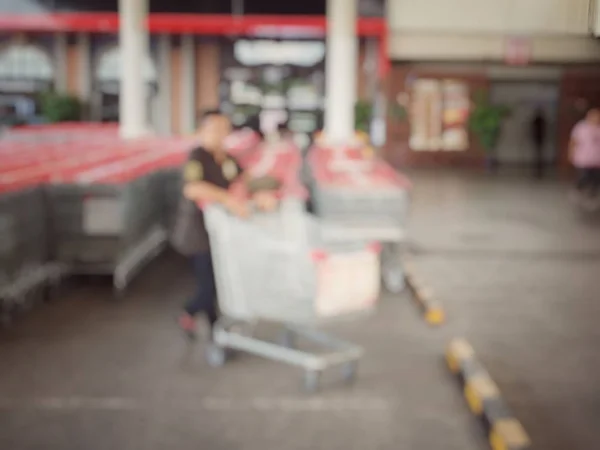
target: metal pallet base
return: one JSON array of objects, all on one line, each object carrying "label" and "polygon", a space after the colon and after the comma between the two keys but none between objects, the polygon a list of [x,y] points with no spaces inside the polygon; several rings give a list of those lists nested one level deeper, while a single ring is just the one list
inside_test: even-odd
[{"label": "metal pallet base", "polygon": [[22,271],[22,275],[18,277],[10,283],[0,287],[0,321],[5,324],[10,323],[15,309],[24,310],[30,307],[35,300],[35,293],[43,289],[56,287],[64,277],[69,274],[67,266],[56,263],[48,263],[35,267],[26,269]]},{"label": "metal pallet base", "polygon": [[168,237],[164,228],[158,226],[148,233],[145,239],[134,248],[127,253],[119,262],[114,271],[114,285],[115,289],[118,293],[122,293],[131,281],[144,267],[161,254],[161,252],[165,249]]},{"label": "metal pallet base", "polygon": [[[364,352],[361,347],[339,339],[317,330],[291,325],[283,325],[283,336],[282,343],[276,343],[264,340],[232,330],[238,326],[246,327],[249,323],[242,323],[222,318],[215,326],[213,334],[213,344],[207,349],[207,361],[214,366],[219,366],[225,363],[227,354],[226,349],[240,351],[305,369],[305,388],[309,391],[315,391],[318,387],[319,378],[322,372],[330,368],[341,367],[343,376],[346,381],[352,381],[355,377],[358,363]],[[294,343],[298,337],[331,350],[330,352],[316,354],[294,348]]]}]

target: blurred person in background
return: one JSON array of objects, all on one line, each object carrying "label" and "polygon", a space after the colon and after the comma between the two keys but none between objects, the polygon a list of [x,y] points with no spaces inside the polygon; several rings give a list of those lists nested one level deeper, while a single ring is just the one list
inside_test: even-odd
[{"label": "blurred person in background", "polygon": [[[208,111],[201,118],[198,133],[199,146],[191,151],[183,169],[183,185],[182,196],[171,240],[175,249],[185,256],[190,258],[197,285],[195,293],[186,305],[179,321],[180,326],[190,338],[196,338],[196,319],[199,314],[204,314],[208,321],[211,339],[213,326],[219,318],[216,298],[216,290],[209,238],[205,225],[203,211],[198,205],[206,202],[222,204],[231,214],[245,219],[249,214],[247,203],[240,197],[233,195],[229,188],[236,181],[247,181],[238,162],[226,153],[223,143],[233,129],[228,118],[218,111]],[[272,209],[276,200],[269,192],[261,191],[254,194],[254,199],[260,209]]]},{"label": "blurred person in background", "polygon": [[538,107],[535,112],[531,124],[531,136],[534,146],[535,155],[534,156],[534,175],[539,179],[543,178],[545,166],[544,155],[544,150],[546,142],[547,128],[547,122],[542,108]]},{"label": "blurred person in background", "polygon": [[261,128],[261,125],[260,116],[257,114],[248,118],[248,119],[245,124],[245,128],[251,129],[252,130],[259,135],[261,139],[264,139],[264,134]]},{"label": "blurred person in background", "polygon": [[595,197],[598,195],[600,186],[600,108],[592,108],[588,112],[585,118],[576,125],[572,131],[570,145],[570,157],[571,161],[578,172],[576,187],[576,199],[582,201],[584,206],[593,206],[590,201],[595,202]]}]

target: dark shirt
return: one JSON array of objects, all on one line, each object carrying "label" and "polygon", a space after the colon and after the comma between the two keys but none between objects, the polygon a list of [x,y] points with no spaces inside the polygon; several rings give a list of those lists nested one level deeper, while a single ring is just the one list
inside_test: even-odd
[{"label": "dark shirt", "polygon": [[532,137],[534,142],[537,146],[541,146],[544,144],[546,133],[546,121],[543,115],[537,114],[534,118],[532,124]]},{"label": "dark shirt", "polygon": [[[236,160],[229,156],[225,157],[223,161],[219,163],[215,159],[212,154],[202,147],[198,147],[191,151],[187,161],[184,166],[182,175],[184,183],[205,182],[213,184],[218,187],[224,189],[228,189],[231,183],[237,179],[242,173],[242,169]],[[181,217],[180,220],[188,221],[192,221],[195,236],[190,236],[188,241],[194,245],[193,254],[210,250],[208,235],[204,221],[204,216],[202,210],[196,207],[190,209],[189,206],[179,213],[191,216],[189,217]]]}]

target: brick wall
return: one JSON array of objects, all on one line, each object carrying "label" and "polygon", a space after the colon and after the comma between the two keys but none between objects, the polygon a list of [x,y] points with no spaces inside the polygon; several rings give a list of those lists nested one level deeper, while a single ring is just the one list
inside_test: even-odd
[{"label": "brick wall", "polygon": [[571,131],[575,124],[583,118],[587,108],[594,106],[600,107],[600,68],[573,67],[565,70],[561,82],[561,95],[559,104],[558,119],[558,140],[559,138],[558,148],[559,152],[558,157],[560,167],[568,172],[570,165],[568,158],[568,149]]}]

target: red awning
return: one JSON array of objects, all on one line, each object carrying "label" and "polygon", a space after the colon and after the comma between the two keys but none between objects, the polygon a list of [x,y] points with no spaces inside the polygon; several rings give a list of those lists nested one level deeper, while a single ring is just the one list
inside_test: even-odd
[{"label": "red awning", "polygon": [[[325,36],[327,22],[325,16],[299,16],[253,15],[238,16],[226,15],[153,13],[148,16],[148,27],[151,33],[212,35],[225,36],[245,35],[250,36],[264,34],[267,30],[270,35],[279,34],[283,36],[293,33]],[[79,32],[102,33],[117,33],[119,29],[119,18],[117,13],[59,13],[41,15],[33,14],[11,15],[0,15],[0,32]],[[381,75],[385,75],[389,68],[389,59],[387,53],[387,31],[386,20],[382,18],[358,18],[357,23],[357,35],[364,37],[372,37],[380,39],[380,65]]]},{"label": "red awning", "polygon": [[[307,28],[324,32],[326,28],[326,18],[322,16],[302,16],[250,15],[246,16],[154,13],[149,15],[148,22],[149,30],[153,33],[187,33],[209,35],[252,34],[255,29],[260,27],[289,28]],[[35,15],[31,14],[13,15],[0,15],[0,31],[7,32],[27,31],[48,32],[104,32],[109,33],[118,31],[119,22],[117,13],[60,13],[56,14]],[[386,29],[385,19],[377,18],[358,18],[357,23],[357,33],[361,36],[380,36]]]}]

